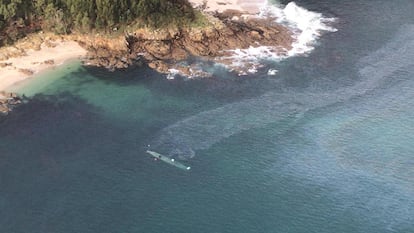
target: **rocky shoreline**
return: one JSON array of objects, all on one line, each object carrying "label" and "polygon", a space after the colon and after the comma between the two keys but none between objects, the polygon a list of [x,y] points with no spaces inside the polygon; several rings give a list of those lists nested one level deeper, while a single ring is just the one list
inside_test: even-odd
[{"label": "rocky shoreline", "polygon": [[[186,76],[207,76],[202,71],[197,74],[196,64],[188,64],[188,58],[195,58],[199,60],[210,61],[222,64],[239,74],[250,65],[239,67],[232,65],[234,52],[236,50],[268,46],[273,54],[284,55],[292,48],[293,39],[292,32],[288,28],[275,22],[274,18],[266,17],[262,18],[254,14],[233,10],[227,10],[223,12],[202,12],[206,19],[204,25],[196,25],[184,27],[172,27],[156,29],[148,28],[142,28],[126,30],[116,36],[112,34],[107,35],[75,33],[67,35],[55,35],[48,33],[40,33],[30,35],[14,45],[0,49],[0,67],[12,66],[7,61],[15,57],[26,56],[31,49],[37,51],[43,48],[53,48],[63,46],[63,43],[76,42],[88,52],[82,58],[84,65],[103,67],[109,70],[124,69],[133,64],[146,64],[151,68],[161,73],[168,74],[174,71]],[[26,67],[12,67],[18,71],[29,76],[33,74],[33,70]],[[44,63],[50,65],[51,62],[56,63],[52,58],[44,61],[30,63]]]},{"label": "rocky shoreline", "polygon": [[222,13],[213,12],[209,13],[204,13],[210,23],[201,27],[175,28],[169,28],[153,30],[148,28],[141,28],[117,38],[100,38],[96,36],[78,36],[74,39],[82,46],[88,50],[88,54],[85,59],[85,65],[104,67],[110,70],[123,69],[134,63],[146,63],[152,69],[165,74],[175,71],[186,76],[208,76],[204,71],[196,69],[195,65],[184,62],[190,57],[194,57],[223,64],[238,73],[247,67],[231,67],[231,59],[225,59],[232,56],[232,51],[238,49],[246,49],[250,47],[269,46],[274,53],[283,54],[290,49],[293,42],[292,34],[289,29],[277,23],[271,18],[261,18],[250,15],[244,15],[239,11],[227,11]]},{"label": "rocky shoreline", "polygon": [[18,94],[2,91],[0,91],[0,115],[6,115],[13,110],[13,108],[22,103],[22,98],[17,95]]},{"label": "rocky shoreline", "polygon": [[[238,74],[245,74],[247,69],[251,69],[251,64],[233,65],[234,50],[241,49],[256,48],[262,46],[270,47],[272,53],[283,55],[292,48],[293,38],[292,33],[288,28],[276,23],[274,18],[261,18],[256,15],[234,10],[227,10],[223,12],[202,12],[206,18],[207,25],[186,27],[172,27],[159,29],[141,28],[126,32],[118,36],[93,34],[75,34],[60,36],[42,33],[31,35],[15,45],[1,49],[0,64],[4,68],[11,69],[11,67],[22,75],[31,77],[34,72],[30,69],[18,68],[16,64],[7,62],[14,58],[28,55],[29,51],[44,49],[49,50],[66,46],[66,43],[75,41],[88,52],[82,56],[83,64],[90,66],[104,67],[109,70],[124,69],[132,65],[139,65],[146,64],[151,68],[161,73],[168,74],[174,73],[189,77],[204,77],[212,75],[200,68],[197,63],[190,63],[190,58],[222,64]],[[0,95],[0,114],[7,114],[18,104],[23,101],[15,94],[2,91]],[[48,68],[56,63],[52,58],[39,62],[31,62],[28,66],[43,65]]]}]

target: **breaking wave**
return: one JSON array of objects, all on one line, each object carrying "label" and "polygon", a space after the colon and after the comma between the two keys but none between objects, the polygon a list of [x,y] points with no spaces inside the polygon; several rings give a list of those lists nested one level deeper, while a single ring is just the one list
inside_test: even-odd
[{"label": "breaking wave", "polygon": [[321,35],[323,31],[334,32],[338,30],[331,26],[335,19],[333,18],[328,18],[319,13],[310,11],[304,8],[299,6],[294,2],[290,2],[285,8],[281,8],[276,6],[270,6],[270,8],[266,8],[263,13],[264,15],[269,14],[277,18],[278,22],[286,25],[292,29],[294,33],[295,41],[292,45],[292,49],[288,51],[288,56],[302,55],[308,53],[313,50],[317,42]]},{"label": "breaking wave", "polygon": [[287,51],[272,47],[266,46],[250,47],[247,49],[240,49],[232,50],[232,55],[224,58],[224,59],[233,61],[228,66],[228,68],[238,70],[242,67],[248,67],[239,72],[240,75],[244,75],[257,72],[258,68],[262,67],[261,61],[265,60],[278,61],[292,56],[305,55],[313,50],[323,32],[333,32],[338,31],[332,25],[335,19],[326,17],[319,13],[310,11],[302,7],[298,6],[295,2],[291,2],[284,6],[280,4],[272,4],[268,2],[260,10],[259,17],[264,18],[275,18],[277,23],[287,26],[293,32],[294,42],[291,49]]},{"label": "breaking wave", "polygon": [[[314,49],[321,35],[325,32],[334,32],[338,30],[332,26],[335,19],[326,17],[319,13],[310,11],[298,5],[294,2],[291,2],[286,5],[269,3],[271,2],[265,0],[264,4],[260,4],[260,11],[255,17],[270,19],[289,28],[293,33],[293,37],[294,41],[290,50],[278,47],[266,46],[251,46],[246,49],[238,49],[226,51],[231,55],[216,58],[217,63],[224,66],[229,70],[234,71],[240,75],[246,75],[255,73],[264,66],[261,62],[266,61],[279,61],[294,56],[306,55]],[[195,69],[195,75],[190,75],[189,78],[196,77],[198,73],[205,74],[204,68],[199,67]],[[173,68],[167,78],[174,79],[175,74],[184,75]],[[270,74],[274,75],[276,71],[271,71]]]}]

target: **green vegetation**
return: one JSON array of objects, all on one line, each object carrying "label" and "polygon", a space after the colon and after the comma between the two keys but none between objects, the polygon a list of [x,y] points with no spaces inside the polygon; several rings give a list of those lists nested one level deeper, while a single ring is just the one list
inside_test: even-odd
[{"label": "green vegetation", "polygon": [[201,11],[196,11],[198,10],[194,11],[194,18],[189,24],[189,26],[194,27],[205,27],[209,25],[210,25],[210,23],[209,21]]},{"label": "green vegetation", "polygon": [[92,30],[96,30],[109,32],[125,25],[136,24],[157,28],[173,25],[190,25],[195,21],[200,21],[199,17],[192,7],[188,0],[0,0],[0,47],[4,41],[17,39],[21,34],[25,34],[29,31],[41,30],[50,31],[60,34],[66,34],[72,31],[89,32]]}]

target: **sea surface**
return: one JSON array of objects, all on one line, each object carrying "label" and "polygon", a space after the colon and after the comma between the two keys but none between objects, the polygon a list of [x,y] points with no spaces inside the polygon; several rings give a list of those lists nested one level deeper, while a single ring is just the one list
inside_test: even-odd
[{"label": "sea surface", "polygon": [[[335,30],[322,31],[306,54],[273,61],[259,61],[265,66],[246,76],[239,76],[220,67],[211,68],[215,75],[207,79],[189,79],[177,77],[171,80],[144,67],[137,67],[115,72],[81,66],[79,62],[71,62],[20,86],[17,90],[29,97],[29,102],[19,107],[8,116],[0,119],[0,233],[258,233],[340,233],[383,233],[387,232],[414,233],[414,2],[410,0],[298,0],[298,8],[320,13],[320,17],[331,18],[330,24]],[[192,167],[189,172],[152,159],[146,152],[148,145],[153,150],[175,158]],[[274,75],[268,75],[268,69],[279,71]],[[278,3],[281,8],[287,1]]]}]

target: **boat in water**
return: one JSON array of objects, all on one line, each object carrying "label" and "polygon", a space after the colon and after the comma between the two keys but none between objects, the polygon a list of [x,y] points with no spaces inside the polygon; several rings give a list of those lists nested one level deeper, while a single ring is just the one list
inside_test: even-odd
[{"label": "boat in water", "polygon": [[184,170],[189,170],[192,168],[189,166],[187,166],[177,161],[173,158],[171,158],[150,150],[147,150],[146,153],[150,154],[152,156],[156,159],[158,159],[171,165]]}]

